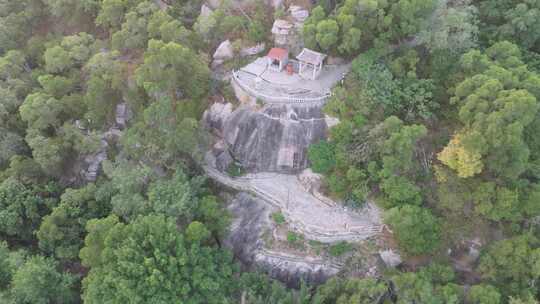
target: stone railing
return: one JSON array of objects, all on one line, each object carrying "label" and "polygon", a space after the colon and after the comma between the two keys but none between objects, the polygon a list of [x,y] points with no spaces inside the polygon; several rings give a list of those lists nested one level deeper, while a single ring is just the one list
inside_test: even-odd
[{"label": "stone railing", "polygon": [[[238,178],[231,178],[218,171],[218,170],[209,166],[203,166],[208,176],[225,185],[234,189],[250,193],[260,198],[274,206],[280,209],[290,227],[294,230],[304,235],[309,239],[316,240],[325,243],[332,243],[340,241],[359,241],[367,239],[379,234],[382,232],[383,226],[379,224],[368,224],[360,226],[349,226],[344,229],[329,229],[304,223],[297,219],[279,200],[268,193],[261,191],[255,187],[252,187],[249,183],[249,178],[242,177]],[[370,205],[366,207],[372,209]]]},{"label": "stone railing", "polygon": [[309,264],[315,266],[320,266],[334,268],[335,270],[339,270],[344,267],[345,264],[334,261],[329,261],[324,259],[320,259],[307,257],[301,257],[288,254],[267,249],[268,248],[260,248],[257,253],[263,255],[267,257],[283,260],[295,263],[302,263]]},{"label": "stone railing", "polygon": [[267,103],[276,103],[283,104],[292,103],[296,104],[303,103],[322,103],[331,96],[330,91],[318,97],[305,97],[283,96],[270,96],[259,92],[242,81],[238,75],[238,71],[232,71],[232,79],[236,84],[250,95],[256,98],[260,98]]}]

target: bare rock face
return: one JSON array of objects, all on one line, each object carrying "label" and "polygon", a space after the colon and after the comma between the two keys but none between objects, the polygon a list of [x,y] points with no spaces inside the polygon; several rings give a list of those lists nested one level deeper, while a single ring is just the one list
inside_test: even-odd
[{"label": "bare rock face", "polygon": [[271,213],[277,211],[272,209],[269,205],[257,199],[246,193],[239,193],[232,201],[228,209],[233,216],[233,220],[230,227],[230,232],[225,241],[225,245],[231,249],[236,257],[246,265],[250,265],[254,264],[256,251],[262,247],[264,243],[262,237],[265,231],[270,228],[271,224],[270,217]]},{"label": "bare rock face", "polygon": [[205,4],[204,3],[201,7],[200,16],[207,18],[208,17],[213,14],[213,10]]},{"label": "bare rock face", "polygon": [[252,56],[260,53],[264,51],[266,46],[267,45],[263,42],[253,46],[242,48],[240,51],[240,55],[243,56]]},{"label": "bare rock face", "polygon": [[233,217],[229,233],[223,244],[232,250],[236,259],[240,260],[247,269],[260,269],[291,287],[298,288],[302,280],[311,284],[322,284],[330,277],[337,274],[339,269],[326,261],[305,257],[300,257],[280,252],[264,249],[263,235],[272,228],[271,214],[277,210],[270,205],[245,193],[239,193],[232,201],[228,208]]},{"label": "bare rock face", "polygon": [[203,120],[206,125],[211,129],[219,133],[223,128],[225,122],[227,118],[231,115],[233,107],[231,103],[220,102],[216,102],[208,109],[204,112],[203,116]]},{"label": "bare rock face", "polygon": [[297,22],[303,23],[309,16],[309,11],[299,6],[293,5],[289,7],[289,10],[291,15],[295,20]]},{"label": "bare rock face", "polygon": [[230,41],[228,40],[224,40],[218,47],[212,57],[216,60],[225,60],[230,59],[234,57],[234,53],[232,45]]},{"label": "bare rock face", "polygon": [[260,110],[244,107],[239,108],[230,115],[225,124],[223,133],[225,142],[234,158],[247,170],[253,172],[271,172],[296,173],[308,167],[308,159],[307,152],[309,145],[325,138],[327,129],[325,118],[320,105],[268,105]]},{"label": "bare rock face", "polygon": [[387,267],[394,268],[398,266],[402,263],[402,260],[400,255],[392,250],[383,250],[379,252],[379,254],[382,260]]}]

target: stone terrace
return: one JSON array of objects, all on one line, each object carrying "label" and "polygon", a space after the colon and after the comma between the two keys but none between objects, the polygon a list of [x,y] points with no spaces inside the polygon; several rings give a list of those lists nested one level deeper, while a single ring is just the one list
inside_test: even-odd
[{"label": "stone terrace", "polygon": [[267,62],[265,58],[258,58],[257,60],[249,64],[238,71],[233,71],[233,80],[249,94],[268,103],[291,103],[314,102],[322,102],[330,96],[331,88],[339,82],[350,69],[350,64],[345,65],[325,66],[320,76],[315,80],[305,79],[301,77],[296,73],[290,75],[285,71],[279,72],[273,71],[267,68]]}]

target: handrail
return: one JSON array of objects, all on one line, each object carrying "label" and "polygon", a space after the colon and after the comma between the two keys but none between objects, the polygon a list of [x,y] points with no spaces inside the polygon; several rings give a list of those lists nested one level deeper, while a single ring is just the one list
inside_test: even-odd
[{"label": "handrail", "polygon": [[232,73],[232,77],[236,84],[237,84],[248,93],[256,98],[260,98],[269,103],[311,103],[322,102],[332,95],[329,92],[319,97],[304,97],[306,98],[285,96],[279,97],[271,96],[260,93],[253,89],[248,85],[242,82],[242,81],[239,77],[237,72],[233,70]]},{"label": "handrail", "polygon": [[[288,209],[281,205],[277,199],[272,196],[253,187],[240,183],[236,179],[228,177],[216,170],[216,169],[206,165],[203,167],[209,176],[226,185],[241,191],[249,192],[271,204],[280,209],[281,213],[283,214],[291,228],[309,237],[307,238],[315,239],[322,242],[331,242],[348,239],[348,240],[352,239],[363,240],[374,236],[382,232],[383,225],[379,224],[375,224],[362,226],[350,226],[345,230],[335,230],[310,224],[304,223],[297,219]],[[372,208],[368,204],[368,209]]]}]

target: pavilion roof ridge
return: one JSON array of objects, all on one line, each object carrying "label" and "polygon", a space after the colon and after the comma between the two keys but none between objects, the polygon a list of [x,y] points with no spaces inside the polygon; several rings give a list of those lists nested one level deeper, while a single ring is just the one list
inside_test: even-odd
[{"label": "pavilion roof ridge", "polygon": [[318,65],[325,59],[327,55],[307,48],[303,48],[301,52],[295,57],[300,61],[306,62],[314,65]]}]

